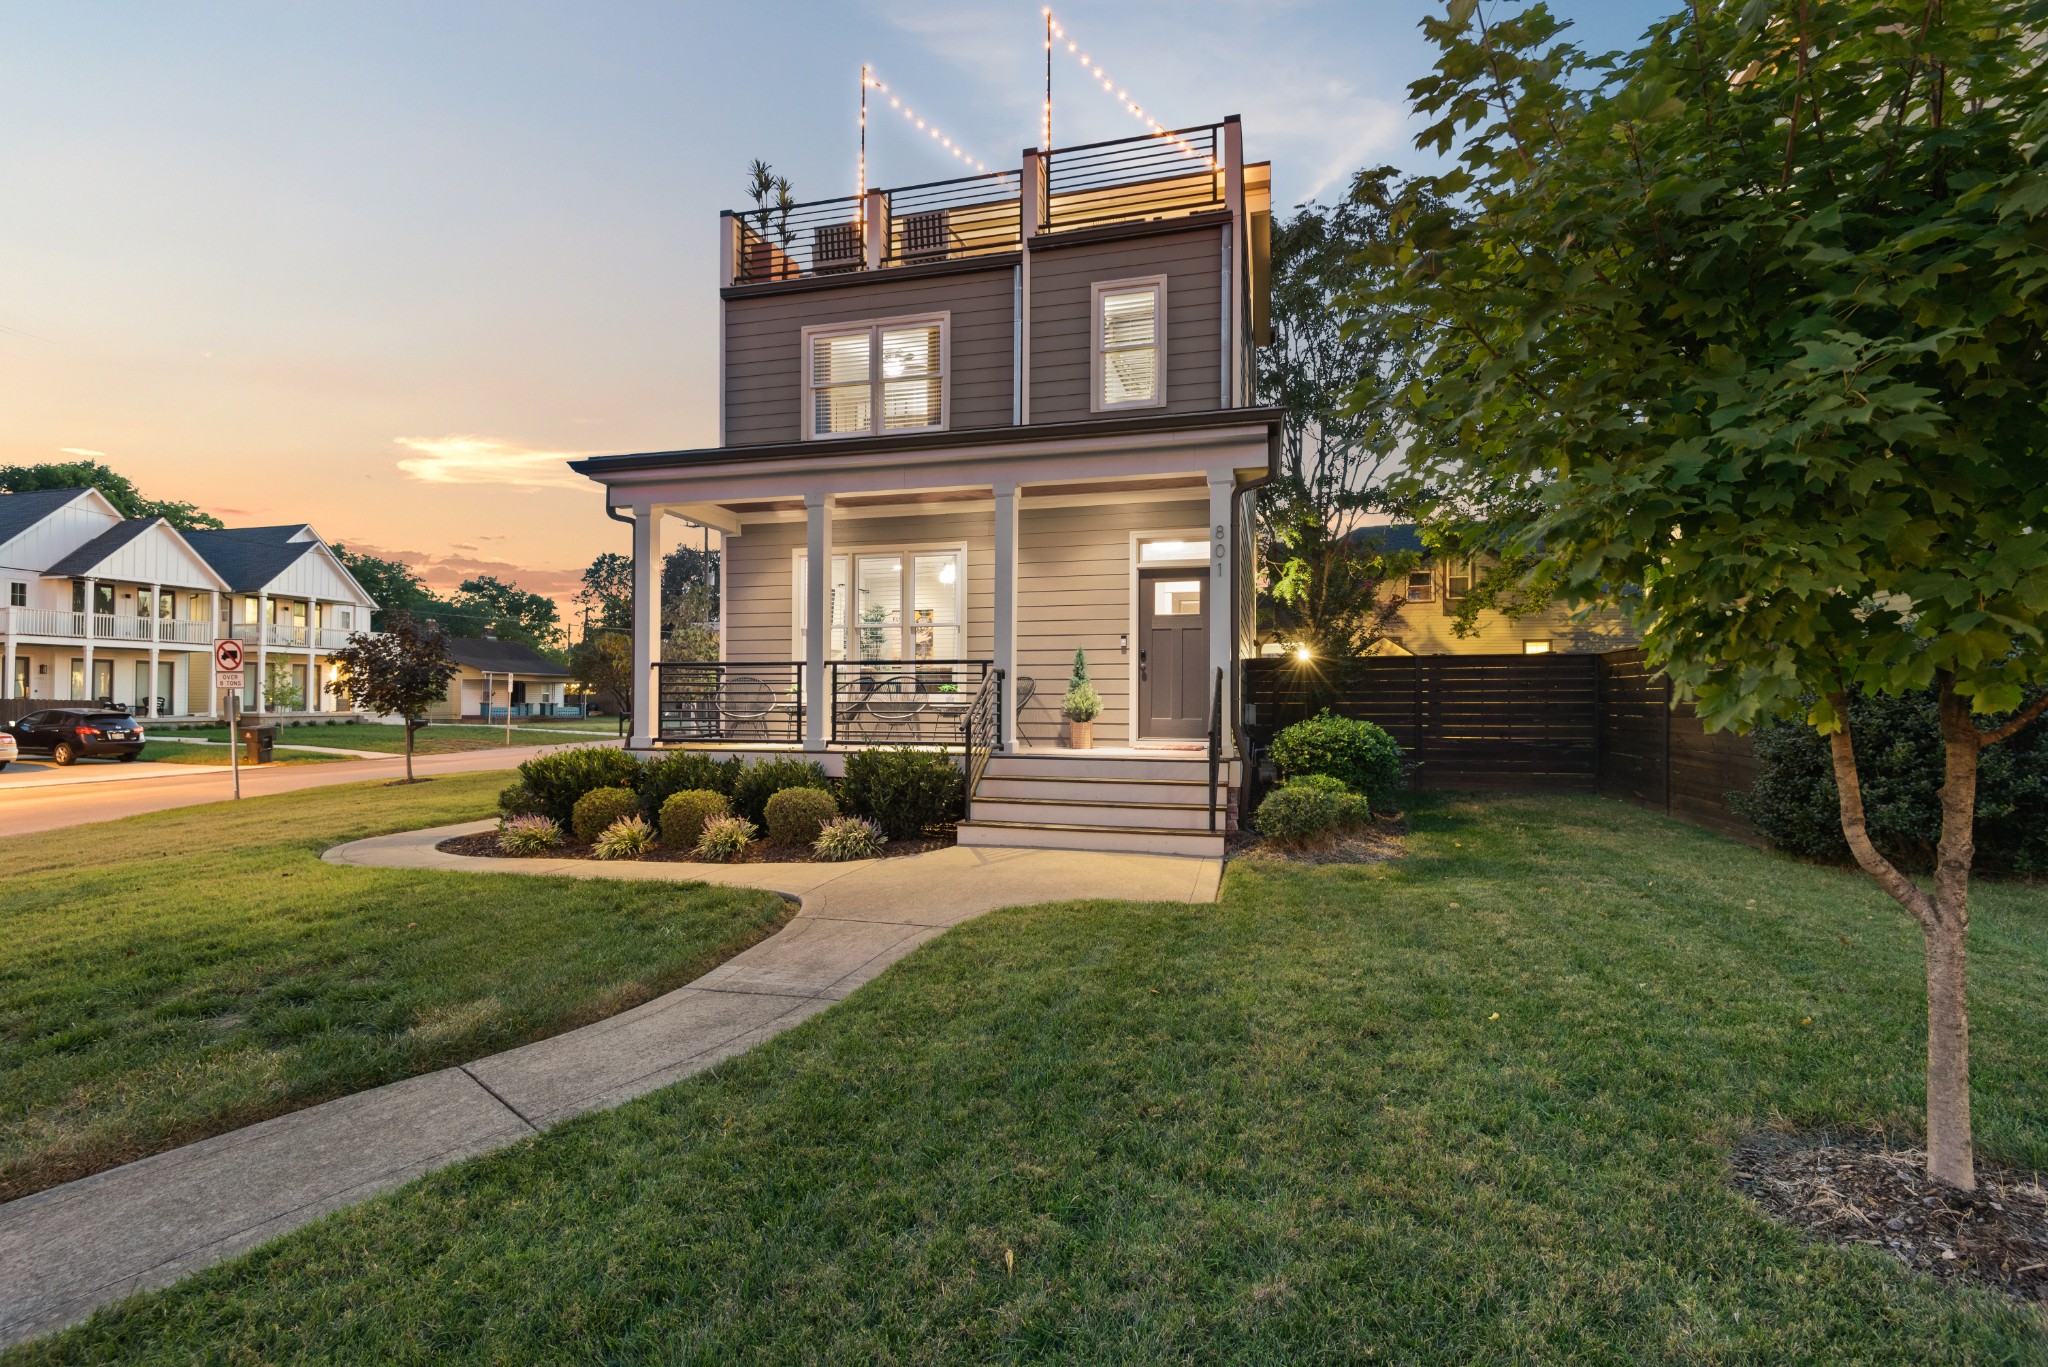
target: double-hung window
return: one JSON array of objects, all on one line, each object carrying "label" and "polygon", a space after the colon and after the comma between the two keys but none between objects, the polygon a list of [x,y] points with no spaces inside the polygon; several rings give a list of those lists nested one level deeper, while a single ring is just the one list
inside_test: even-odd
[{"label": "double-hung window", "polygon": [[[864,548],[833,557],[831,618],[832,637],[827,658],[885,662],[957,661],[963,657],[965,617],[965,552],[955,547],[918,550]],[[807,552],[797,551],[793,561],[796,658],[808,657]],[[852,636],[852,652],[847,651],[849,628]]]},{"label": "double-hung window", "polygon": [[810,439],[941,429],[946,423],[946,317],[891,320],[843,327],[819,327],[804,330],[804,433]]},{"label": "double-hung window", "polygon": [[1140,280],[1096,283],[1092,288],[1091,410],[1110,411],[1165,405],[1165,277],[1153,277]]}]

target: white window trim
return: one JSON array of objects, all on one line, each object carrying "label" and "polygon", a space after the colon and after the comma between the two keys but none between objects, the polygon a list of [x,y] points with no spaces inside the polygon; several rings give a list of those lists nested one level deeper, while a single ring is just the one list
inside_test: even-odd
[{"label": "white window trim", "polygon": [[[1163,274],[1143,277],[1092,282],[1089,311],[1090,412],[1107,413],[1164,407],[1167,401],[1168,377],[1167,277]],[[1103,294],[1129,292],[1150,287],[1156,291],[1155,340],[1157,359],[1155,394],[1151,400],[1108,404],[1103,401],[1102,300]]]},{"label": "white window trim", "polygon": [[[833,559],[847,558],[849,595],[854,590],[857,573],[854,558],[860,556],[899,556],[905,559],[922,554],[956,554],[960,568],[956,588],[960,613],[958,628],[961,638],[962,658],[971,658],[969,613],[971,606],[968,590],[971,571],[971,558],[968,543],[881,543],[833,547]],[[807,627],[804,603],[808,549],[800,546],[791,549],[792,590],[791,595],[791,651],[794,662],[803,663],[807,652]],[[853,632],[859,627],[849,617],[847,625],[849,652],[853,647]],[[851,655],[835,657],[842,660],[854,659]],[[904,582],[910,583],[907,571]],[[904,623],[897,629],[914,624]]]},{"label": "white window trim", "polygon": [[[805,326],[800,331],[800,431],[804,440],[828,441],[871,436],[948,430],[950,426],[950,382],[953,369],[950,356],[950,311]],[[940,411],[938,424],[914,428],[883,429],[880,333],[886,329],[937,323],[939,329],[938,348],[940,391]],[[870,371],[871,405],[868,430],[824,434],[815,430],[812,342],[817,337],[855,334],[866,331],[870,338]]]}]

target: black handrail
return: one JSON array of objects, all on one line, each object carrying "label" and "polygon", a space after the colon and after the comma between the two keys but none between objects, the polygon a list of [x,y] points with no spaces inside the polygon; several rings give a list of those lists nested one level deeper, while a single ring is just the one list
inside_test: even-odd
[{"label": "black handrail", "polygon": [[1208,734],[1208,810],[1209,830],[1213,833],[1217,828],[1217,790],[1221,759],[1224,670],[1219,666],[1215,672],[1215,680]]},{"label": "black handrail", "polygon": [[1002,702],[1004,671],[992,668],[985,677],[963,721],[963,782],[962,819],[966,820],[970,814],[975,789],[982,777],[992,752],[1002,744],[1003,707]]}]

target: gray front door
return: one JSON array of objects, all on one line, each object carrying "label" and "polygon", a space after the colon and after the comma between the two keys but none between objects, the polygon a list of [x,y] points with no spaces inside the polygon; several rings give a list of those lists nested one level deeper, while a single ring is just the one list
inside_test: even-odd
[{"label": "gray front door", "polygon": [[1208,578],[1207,569],[1160,569],[1139,572],[1139,627],[1138,738],[1198,738],[1207,735],[1209,637]]}]

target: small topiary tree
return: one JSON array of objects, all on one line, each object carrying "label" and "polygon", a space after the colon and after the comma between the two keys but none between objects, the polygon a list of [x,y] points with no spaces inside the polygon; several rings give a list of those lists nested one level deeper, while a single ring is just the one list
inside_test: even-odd
[{"label": "small topiary tree", "polygon": [[661,806],[658,818],[661,844],[669,849],[686,850],[695,848],[706,821],[730,815],[729,803],[723,794],[709,790],[686,790],[669,795]]},{"label": "small topiary tree", "polygon": [[1403,761],[1399,746],[1383,728],[1369,722],[1340,717],[1325,709],[1315,716],[1283,729],[1275,738],[1269,754],[1283,779],[1291,781],[1310,774],[1329,775],[1366,798],[1374,811],[1396,811],[1403,778]]},{"label": "small topiary tree", "polygon": [[577,842],[591,845],[613,823],[625,817],[639,815],[639,801],[637,795],[625,788],[599,788],[585,794],[575,802],[572,812],[571,827]]},{"label": "small topiary tree", "polygon": [[907,748],[859,751],[849,754],[839,792],[848,811],[877,821],[891,839],[916,839],[930,826],[959,819],[963,794],[963,778],[957,765],[945,755]]},{"label": "small topiary tree", "polygon": [[803,787],[830,791],[830,780],[820,764],[795,759],[768,759],[747,766],[735,772],[729,796],[733,813],[758,826],[764,823],[766,803],[776,793],[789,788]]},{"label": "small topiary tree", "polygon": [[769,839],[774,843],[808,845],[815,841],[822,826],[839,815],[837,803],[828,791],[810,788],[788,788],[769,797],[765,807],[766,827]]},{"label": "small topiary tree", "polygon": [[1066,692],[1062,702],[1062,713],[1069,720],[1083,723],[1093,721],[1102,711],[1102,701],[1091,680],[1084,651],[1077,647]]}]

